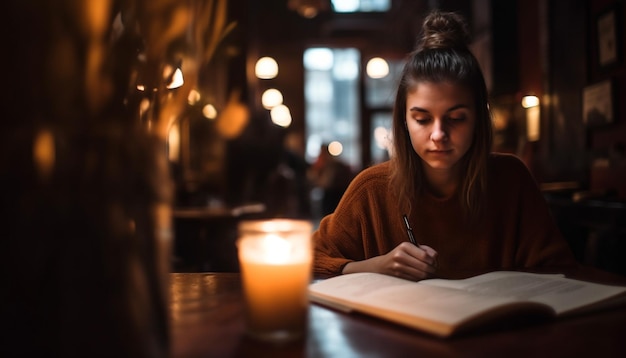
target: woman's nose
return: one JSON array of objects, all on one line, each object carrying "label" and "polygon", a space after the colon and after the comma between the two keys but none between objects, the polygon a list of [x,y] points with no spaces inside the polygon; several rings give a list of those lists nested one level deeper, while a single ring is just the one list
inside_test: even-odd
[{"label": "woman's nose", "polygon": [[447,137],[446,129],[442,120],[435,120],[433,124],[431,135],[431,140],[436,142],[439,141],[445,140]]}]

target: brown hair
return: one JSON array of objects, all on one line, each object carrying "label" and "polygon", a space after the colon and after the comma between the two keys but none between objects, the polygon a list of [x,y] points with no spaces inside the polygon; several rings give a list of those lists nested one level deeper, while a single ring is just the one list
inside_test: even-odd
[{"label": "brown hair", "polygon": [[488,94],[484,78],[478,61],[468,48],[470,38],[464,18],[457,13],[434,10],[424,20],[422,30],[415,50],[409,54],[401,76],[397,91],[393,114],[393,155],[391,159],[391,188],[399,198],[401,209],[409,211],[411,207],[411,199],[415,194],[423,189],[424,177],[421,160],[413,148],[406,127],[406,104],[408,92],[421,82],[432,82],[437,83],[446,82],[464,86],[472,90],[476,112],[476,120],[472,144],[460,163],[466,175],[461,178],[461,203],[468,215],[473,216],[479,213],[486,190],[486,162],[492,146],[492,120],[488,105]]}]

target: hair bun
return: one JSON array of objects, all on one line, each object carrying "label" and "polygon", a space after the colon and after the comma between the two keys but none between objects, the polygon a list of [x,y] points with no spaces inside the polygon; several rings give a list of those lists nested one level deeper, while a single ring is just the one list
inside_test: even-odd
[{"label": "hair bun", "polygon": [[421,35],[418,42],[418,50],[445,48],[453,48],[466,47],[470,42],[470,35],[464,18],[459,14],[451,12],[432,11],[424,20]]}]

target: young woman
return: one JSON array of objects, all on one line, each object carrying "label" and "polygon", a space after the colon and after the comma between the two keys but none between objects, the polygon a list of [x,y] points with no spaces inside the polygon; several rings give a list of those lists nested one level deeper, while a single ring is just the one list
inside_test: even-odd
[{"label": "young woman", "polygon": [[[558,230],[540,190],[524,164],[516,156],[492,153],[492,127],[485,81],[477,61],[467,47],[469,37],[464,19],[455,13],[435,11],[426,17],[416,50],[408,57],[397,92],[393,117],[394,148],[390,161],[365,169],[354,179],[334,212],[323,218],[318,229],[314,234],[315,254],[314,272],[317,278],[362,271],[377,272],[413,280],[419,280],[435,276],[446,277],[452,272],[527,269],[543,266],[558,267],[577,265],[570,249]],[[410,233],[416,239],[416,245],[409,241]]]}]

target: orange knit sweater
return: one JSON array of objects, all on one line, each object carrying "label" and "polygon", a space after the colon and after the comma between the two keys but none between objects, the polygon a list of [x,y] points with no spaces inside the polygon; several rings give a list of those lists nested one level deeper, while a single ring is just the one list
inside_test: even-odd
[{"label": "orange knit sweater", "polygon": [[[488,197],[486,210],[479,219],[468,222],[464,219],[457,195],[442,200],[423,192],[413,199],[412,212],[407,214],[418,243],[428,245],[438,252],[438,276],[446,278],[448,272],[529,269],[543,267],[575,267],[577,263],[567,243],[563,238],[535,181],[523,163],[513,155],[493,153],[488,161]],[[314,273],[316,277],[326,277],[341,274],[344,265],[351,261],[361,260],[387,253],[403,241],[407,241],[407,234],[398,203],[389,190],[389,162],[366,168],[350,184],[334,213],[323,218],[313,236],[315,247]]]}]

